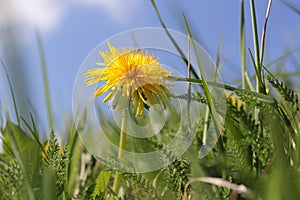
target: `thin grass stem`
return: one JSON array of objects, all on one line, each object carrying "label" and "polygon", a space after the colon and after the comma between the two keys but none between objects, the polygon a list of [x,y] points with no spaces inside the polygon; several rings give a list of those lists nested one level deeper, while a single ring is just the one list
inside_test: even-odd
[{"label": "thin grass stem", "polygon": [[[126,114],[124,109],[122,116],[121,129],[120,135],[119,148],[118,155],[118,159],[121,160],[123,156],[123,150],[125,149],[126,139],[127,136],[125,131],[126,119]],[[117,194],[119,193],[120,185],[122,177],[122,173],[120,171],[116,171],[115,180],[114,178],[113,188],[112,188],[114,193]],[[115,198],[112,194],[111,199],[112,200],[116,199]]]},{"label": "thin grass stem", "polygon": [[242,75],[241,73],[242,81],[242,88],[245,89],[246,89],[246,55],[245,38],[245,19],[244,4],[244,0],[241,0],[241,16],[240,23],[241,21],[240,28],[240,49],[241,69]]}]

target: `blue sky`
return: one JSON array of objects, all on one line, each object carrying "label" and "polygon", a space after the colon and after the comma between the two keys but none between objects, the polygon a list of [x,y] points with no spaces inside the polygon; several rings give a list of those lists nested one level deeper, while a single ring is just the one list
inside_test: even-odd
[{"label": "blue sky", "polygon": [[[20,54],[15,56],[22,59],[21,63],[26,83],[22,91],[27,94],[25,99],[31,102],[43,124],[46,128],[46,111],[37,44],[34,31],[36,28],[40,32],[43,42],[51,91],[52,103],[56,126],[61,129],[65,117],[71,114],[73,83],[78,69],[85,58],[92,49],[101,42],[114,34],[134,28],[149,27],[161,27],[149,0],[113,0],[109,1],[101,0],[76,0],[72,1],[46,0],[4,0],[6,6],[0,5],[1,8],[12,12],[2,12],[0,23],[0,51],[1,59],[8,63],[7,58],[9,44],[6,43],[8,34],[4,34],[8,26],[15,24],[12,34],[16,40]],[[194,36],[206,49],[213,59],[216,55],[219,39],[222,34],[222,61],[226,60],[223,76],[224,80],[229,83],[234,79],[240,77],[239,62],[239,41],[240,1],[209,0],[209,1],[157,0],[157,4],[163,18],[169,28],[186,33],[182,16],[184,12],[191,26]],[[300,16],[285,6],[278,0],[274,0],[271,11],[268,27],[266,46],[265,64],[281,56],[285,51],[300,48]],[[12,112],[12,105],[7,83],[2,69],[0,69],[1,79],[0,91],[1,99],[7,102]],[[253,50],[249,1],[245,1],[246,20],[246,27],[247,47]],[[263,27],[265,11],[268,4],[267,0],[257,0],[256,5],[258,18],[259,34]],[[297,51],[294,55],[295,59],[294,63],[299,62],[300,55]],[[299,6],[296,0],[290,0],[294,4]],[[248,58],[248,67],[251,68],[250,62]]]}]

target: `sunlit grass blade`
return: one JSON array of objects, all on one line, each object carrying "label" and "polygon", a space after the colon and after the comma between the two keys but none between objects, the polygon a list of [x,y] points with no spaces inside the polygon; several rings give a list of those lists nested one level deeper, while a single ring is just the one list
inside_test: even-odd
[{"label": "sunlit grass blade", "polygon": [[[250,0],[251,13],[252,25],[253,39],[254,45],[254,49],[256,61],[256,67],[259,69],[259,65],[260,61],[259,56],[260,56],[259,49],[258,30],[257,25],[256,13],[254,0]],[[261,70],[257,70],[259,71]]]},{"label": "sunlit grass blade", "polygon": [[1,59],[1,64],[5,72],[6,77],[8,82],[11,95],[13,103],[15,113],[18,125],[20,126],[20,119],[17,106],[16,103],[16,101],[14,91],[12,85],[12,83],[8,74],[7,68],[6,67],[3,61]]},{"label": "sunlit grass blade", "polygon": [[39,53],[40,59],[41,68],[42,72],[43,85],[45,94],[47,110],[49,127],[52,128],[53,128],[53,117],[51,105],[51,101],[49,84],[48,79],[47,69],[45,57],[42,41],[38,33],[36,33],[37,40]]},{"label": "sunlit grass blade", "polygon": [[[188,60],[183,52],[179,46],[176,41],[170,33],[167,28],[167,27],[162,19],[162,18],[159,11],[157,6],[154,0],[151,0],[153,7],[159,20],[167,35],[177,50],[184,62],[185,62],[186,66],[188,66]],[[191,67],[191,71],[194,77],[199,78],[200,78],[197,73],[194,69],[192,65]]]},{"label": "sunlit grass blade", "polygon": [[208,86],[204,71],[198,54],[196,45],[191,32],[190,28],[186,19],[184,15],[183,15],[186,26],[188,33],[192,40],[192,43],[193,49],[195,53],[199,70],[200,71],[201,81],[202,79],[204,93],[207,98],[207,102],[211,112],[214,112],[214,107],[212,102],[212,98],[208,88]]},{"label": "sunlit grass blade", "polygon": [[241,0],[241,6],[240,27],[240,57],[241,61],[242,83],[242,88],[245,89],[246,89],[246,76],[245,78],[246,70],[246,49],[245,32],[245,19],[244,4],[244,0]]},{"label": "sunlit grass blade", "polygon": [[252,23],[253,40],[254,44],[255,60],[255,65],[254,65],[256,73],[256,79],[257,83],[256,87],[256,91],[264,93],[265,91],[262,84],[263,83],[262,78],[262,72],[260,60],[260,51],[258,35],[257,19],[256,14],[255,5],[254,0],[250,0],[251,13]]},{"label": "sunlit grass blade", "polygon": [[[216,133],[218,135],[221,127],[220,123],[216,110],[214,106],[213,100],[209,90],[207,82],[204,71],[202,66],[201,61],[198,54],[197,47],[193,38],[189,25],[185,16],[183,14],[185,24],[189,35],[191,38],[193,49],[195,53],[198,67],[199,69],[202,82],[203,85],[202,85],[204,93],[206,97],[208,107],[212,117],[213,123],[214,121],[214,126]],[[205,143],[207,141],[204,141],[204,145]],[[202,137],[206,137],[205,135]]]}]

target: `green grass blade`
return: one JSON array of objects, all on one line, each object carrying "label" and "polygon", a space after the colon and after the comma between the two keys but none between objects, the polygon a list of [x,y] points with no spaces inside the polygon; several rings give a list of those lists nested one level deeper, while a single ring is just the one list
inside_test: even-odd
[{"label": "green grass blade", "polygon": [[[218,44],[216,59],[216,61],[215,61],[217,69],[216,68],[217,72],[219,67],[220,67],[220,63],[221,55],[222,46],[223,36],[222,38],[223,34],[223,30],[220,34],[220,36]],[[216,75],[218,75],[216,71],[215,74]]]},{"label": "green grass blade", "polygon": [[197,51],[196,45],[193,39],[190,28],[186,19],[184,15],[184,19],[188,33],[190,36],[192,40],[192,45],[195,52],[196,57],[198,66],[200,72],[201,80],[202,78],[203,88],[204,92],[207,98],[207,103],[210,108],[211,113],[213,108],[214,109],[213,103],[212,102],[212,98],[209,91],[207,81],[205,77],[204,71]]},{"label": "green grass blade", "polygon": [[[188,98],[187,103],[188,115],[189,127],[191,124],[190,115],[190,111],[191,95],[191,83],[189,83],[188,86],[188,92],[187,90]],[[191,78],[191,73],[190,66],[191,68],[190,64],[191,66],[190,59],[190,35],[188,35],[188,67],[187,65],[188,69],[188,78]]]},{"label": "green grass blade", "polygon": [[[187,67],[188,65],[188,60],[183,52],[179,46],[176,41],[172,36],[168,30],[167,27],[162,19],[162,18],[159,11],[157,6],[154,0],[151,0],[151,2],[158,18],[167,35],[175,47],[182,58],[186,65]],[[200,78],[195,70],[194,69],[192,65],[190,69],[194,77],[199,78]]]},{"label": "green grass blade", "polygon": [[15,95],[13,89],[11,81],[9,76],[8,73],[7,69],[3,61],[1,59],[1,64],[5,72],[6,77],[8,82],[11,94],[14,108],[15,113],[18,125],[19,127],[20,125],[20,119],[16,103]]},{"label": "green grass blade", "polygon": [[198,67],[200,72],[200,76],[201,76],[203,90],[207,100],[207,104],[210,112],[212,116],[212,120],[213,120],[215,126],[214,127],[217,135],[218,135],[221,127],[220,121],[217,114],[216,110],[214,106],[212,97],[209,90],[208,85],[203,68],[198,54],[196,45],[194,40],[193,39],[191,31],[189,25],[185,16],[183,14],[185,24],[189,35],[191,38],[193,49],[195,53]]},{"label": "green grass blade", "polygon": [[256,79],[257,83],[256,87],[256,91],[264,93],[265,91],[261,83],[262,83],[261,71],[260,55],[259,44],[258,35],[257,20],[256,16],[255,5],[254,0],[250,0],[251,13],[252,23],[252,28],[254,45],[255,59],[255,63],[254,67],[256,68]]},{"label": "green grass blade", "polygon": [[81,150],[81,146],[82,147],[80,142],[78,133],[76,129],[76,121],[78,118],[78,112],[77,110],[76,115],[70,132],[69,139],[69,144],[68,149],[69,147],[69,153],[68,160],[73,162],[68,162],[66,168],[66,175],[64,192],[66,197],[71,197],[74,193],[74,192],[76,185],[76,176],[77,176],[80,163]]},{"label": "green grass blade", "polygon": [[[238,88],[228,85],[214,82],[208,81],[207,80],[207,85],[220,88],[223,88],[229,91],[236,92],[241,92],[255,97],[259,99],[259,100],[271,105],[271,104],[275,104],[276,102],[273,97],[270,96],[265,94],[259,93],[245,89]],[[177,81],[184,81],[193,83],[197,83],[203,86],[203,80],[196,79],[192,78],[174,77],[170,77],[170,80]]]},{"label": "green grass blade", "polygon": [[248,89],[248,88],[253,91],[255,90],[249,78],[248,71],[247,73],[246,56],[246,43],[245,24],[245,17],[244,4],[244,0],[241,0],[241,12],[240,37],[240,56],[241,68],[241,72],[242,88],[244,89]]},{"label": "green grass blade", "polygon": [[[255,65],[256,65],[254,57],[250,49],[248,49],[249,51],[250,56],[254,66]],[[257,80],[259,85],[265,86],[264,85],[261,78],[258,78]],[[256,66],[255,69],[256,74],[261,73],[257,70],[259,70]],[[259,92],[258,90],[257,92]],[[264,91],[263,93],[265,93]]]},{"label": "green grass blade", "polygon": [[14,157],[17,161],[23,173],[24,177],[24,186],[26,190],[29,199],[32,200],[36,199],[32,186],[33,182],[38,181],[30,176],[34,175],[32,176],[39,175],[37,174],[33,173],[38,171],[39,165],[39,159],[40,153],[38,145],[29,137],[27,135],[19,126],[17,126],[11,122],[8,122],[4,132],[7,137],[7,142],[10,146],[13,152]]},{"label": "green grass blade", "polygon": [[45,95],[46,101],[47,111],[48,115],[48,119],[49,127],[52,128],[53,128],[53,116],[51,106],[51,101],[49,85],[47,73],[47,68],[45,59],[45,55],[43,49],[42,41],[38,33],[36,33],[37,40],[39,52],[41,68],[42,72],[43,83]]},{"label": "green grass blade", "polygon": [[256,60],[256,64],[257,66],[255,67],[259,67],[259,61],[260,63],[259,55],[260,57],[259,48],[258,31],[257,24],[256,13],[255,9],[255,5],[254,0],[250,0],[251,11],[252,25],[253,36],[255,55]]},{"label": "green grass blade", "polygon": [[[30,117],[33,128],[33,131],[36,133],[38,133],[36,126],[36,124],[33,118],[32,112],[31,114],[30,112]],[[37,134],[37,136],[38,136],[38,135]]]},{"label": "green grass blade", "polygon": [[[26,126],[28,128],[35,140],[38,144],[41,150],[43,150],[43,146],[41,142],[40,141],[38,133],[36,129],[35,125],[33,125],[33,130],[27,121],[22,117],[21,118],[21,119]],[[31,120],[33,120],[31,112],[30,114]]]},{"label": "green grass blade", "polygon": [[260,59],[260,63],[263,64],[264,53],[265,45],[265,41],[267,26],[268,21],[271,7],[272,3],[272,0],[269,0],[268,7],[266,12],[265,23],[264,21],[264,26],[261,38]]},{"label": "green grass blade", "polygon": [[240,24],[240,55],[241,63],[242,81],[242,88],[245,89],[246,89],[246,54],[246,50],[245,33],[245,19],[244,4],[244,0],[241,0],[241,13]]}]

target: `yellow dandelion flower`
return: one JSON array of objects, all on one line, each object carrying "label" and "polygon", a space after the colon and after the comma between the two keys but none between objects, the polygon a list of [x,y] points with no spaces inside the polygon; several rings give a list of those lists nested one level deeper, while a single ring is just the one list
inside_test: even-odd
[{"label": "yellow dandelion flower", "polygon": [[91,69],[83,75],[89,78],[85,79],[88,86],[100,82],[105,82],[105,84],[97,89],[94,95],[97,96],[101,95],[109,91],[103,102],[111,100],[113,108],[122,109],[128,106],[129,99],[135,107],[135,111],[136,115],[144,115],[144,109],[148,107],[148,103],[152,106],[158,103],[164,110],[166,107],[165,100],[173,96],[168,89],[169,85],[165,83],[165,79],[170,76],[171,72],[164,70],[156,58],[147,51],[135,49],[129,49],[123,48],[121,51],[113,46],[108,42],[109,51],[105,52],[100,52],[100,54],[105,61],[97,64],[105,67],[101,68],[97,68]]}]

